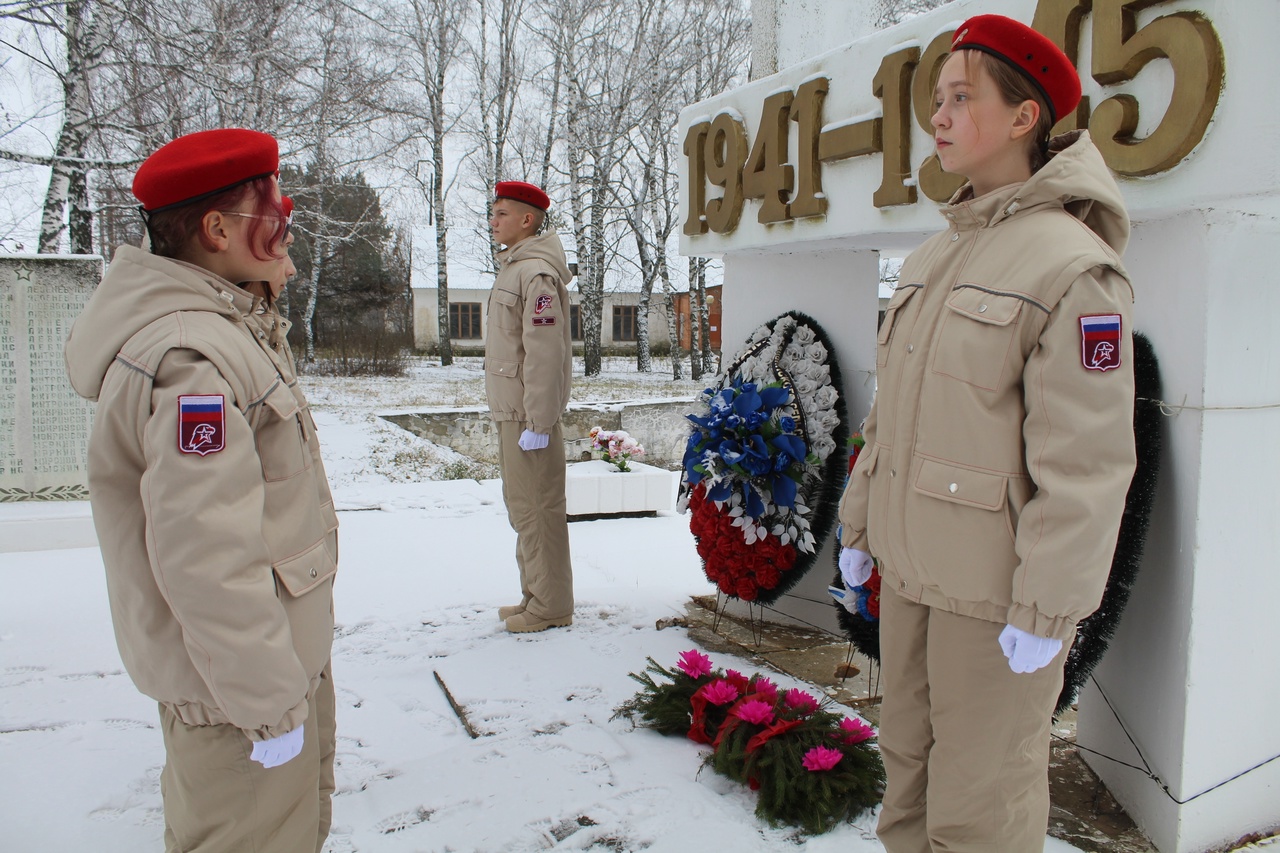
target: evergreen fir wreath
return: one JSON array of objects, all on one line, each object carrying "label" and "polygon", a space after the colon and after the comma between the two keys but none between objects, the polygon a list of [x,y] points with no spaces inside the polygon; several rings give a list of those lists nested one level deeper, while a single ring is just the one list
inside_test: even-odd
[{"label": "evergreen fir wreath", "polygon": [[787,312],[759,327],[722,375],[699,399],[701,412],[688,416],[693,428],[684,455],[679,508],[691,512],[690,524],[707,577],[725,595],[756,603],[772,604],[811,567],[834,521],[846,462],[842,451],[848,427],[839,371],[830,341],[816,320],[800,312]]},{"label": "evergreen fir wreath", "polygon": [[732,670],[713,669],[711,658],[693,649],[682,653],[676,667],[668,670],[649,657],[644,671],[629,675],[642,686],[635,696],[615,709],[614,718],[626,717],[635,724],[668,735],[680,735],[711,748],[703,764],[757,792],[756,815],[771,825],[793,825],[809,833],[822,833],[875,807],[882,797],[885,776],[874,729],[857,717],[847,717],[831,701],[797,689],[782,691],[771,680],[757,673],[749,677]]}]

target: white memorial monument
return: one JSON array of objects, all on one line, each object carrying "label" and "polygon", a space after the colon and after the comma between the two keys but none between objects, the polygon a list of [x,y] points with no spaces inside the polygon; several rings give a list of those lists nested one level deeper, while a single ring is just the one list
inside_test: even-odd
[{"label": "white memorial monument", "polygon": [[[857,424],[868,410],[874,390],[878,263],[882,253],[902,256],[944,225],[935,208],[957,185],[932,159],[932,68],[946,56],[954,28],[971,15],[998,12],[1032,24],[1063,47],[1080,68],[1086,102],[1059,129],[1088,128],[1117,177],[1134,224],[1125,259],[1136,289],[1134,328],[1150,337],[1160,362],[1167,416],[1159,488],[1141,572],[1116,638],[1080,701],[1078,743],[1125,763],[1086,753],[1085,757],[1160,851],[1204,851],[1280,825],[1280,624],[1273,613],[1280,596],[1280,368],[1280,279],[1274,258],[1280,249],[1280,125],[1272,60],[1280,40],[1280,4],[1273,0],[961,0],[877,32],[868,19],[870,4],[831,0],[753,0],[753,82],[685,109],[680,118],[684,254],[724,258],[724,346],[728,358],[756,326],[789,309],[816,316],[837,347],[851,419]],[[821,561],[781,605],[803,620],[835,626],[832,608],[802,600],[823,601],[831,572]]]}]

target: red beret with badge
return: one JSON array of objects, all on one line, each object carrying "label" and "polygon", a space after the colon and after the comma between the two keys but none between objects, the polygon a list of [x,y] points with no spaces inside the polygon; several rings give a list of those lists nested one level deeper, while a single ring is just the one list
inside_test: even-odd
[{"label": "red beret with badge", "polygon": [[518,181],[506,181],[495,184],[495,199],[509,199],[530,205],[543,211],[547,211],[550,206],[549,196],[539,187],[530,183]]},{"label": "red beret with badge", "polygon": [[167,143],[144,161],[133,178],[132,191],[146,212],[151,213],[202,199],[255,179],[277,174],[279,166],[278,144],[271,135],[247,129],[225,128],[188,134]]},{"label": "red beret with badge", "polygon": [[1081,85],[1078,72],[1069,59],[1050,39],[1022,23],[1001,15],[985,14],[970,18],[959,27],[953,39],[952,52],[964,49],[978,50],[1008,62],[1030,79],[1048,104],[1054,121],[1058,121],[1077,106],[1081,97]]}]

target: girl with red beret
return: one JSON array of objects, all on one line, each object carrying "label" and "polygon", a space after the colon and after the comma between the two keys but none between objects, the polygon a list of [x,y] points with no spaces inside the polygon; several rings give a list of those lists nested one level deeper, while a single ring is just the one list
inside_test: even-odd
[{"label": "girl with red beret", "polygon": [[157,701],[167,760],[161,775],[166,851],[318,853],[329,830],[335,738],[333,687],[330,674],[337,522],[311,415],[284,338],[288,325],[271,306],[291,271],[287,209],[277,184],[278,148],[272,136],[248,130],[224,129],[191,134],[164,145],[140,166],[133,185],[146,226],[150,250],[121,246],[73,330],[64,353],[75,390],[98,403],[89,448],[89,489],[121,658],[138,689]]},{"label": "girl with red beret", "polygon": [[909,256],[879,332],[877,395],[862,431],[866,440],[841,503],[843,577],[851,588],[868,580],[873,556],[881,571],[882,751],[888,780],[877,832],[890,853],[1043,851],[1049,807],[1047,768],[1051,719],[1077,622],[1097,608],[1105,585],[1134,464],[1131,286],[1120,259],[1130,228],[1119,189],[1085,131],[1050,139],[1050,129],[1080,101],[1079,77],[1067,57],[1047,38],[1009,18],[985,14],[962,23],[937,81],[933,127],[941,167],[969,180],[942,210],[949,226]]}]

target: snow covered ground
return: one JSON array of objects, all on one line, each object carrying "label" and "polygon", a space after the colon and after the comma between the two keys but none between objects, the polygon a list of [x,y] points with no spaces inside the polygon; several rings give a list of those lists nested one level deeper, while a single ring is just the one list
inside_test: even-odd
[{"label": "snow covered ground", "polygon": [[[684,516],[575,522],[570,528],[577,603],[573,627],[517,637],[504,632],[495,609],[518,599],[513,534],[507,524],[497,480],[422,480],[452,455],[371,416],[379,408],[475,403],[476,366],[465,363],[446,370],[418,364],[409,380],[307,380],[342,523],[334,666],[338,697],[337,793],[329,852],[524,851],[556,850],[669,851],[878,851],[873,814],[816,838],[762,825],[753,815],[754,794],[700,766],[700,748],[610,719],[613,708],[635,692],[627,673],[643,669],[646,655],[668,664],[692,645],[681,628],[655,629],[656,620],[682,613],[688,596],[708,591]],[[0,848],[7,853],[134,853],[162,849],[162,816],[158,780],[164,758],[155,704],[135,691],[115,651],[98,549],[0,553]],[[604,379],[580,383],[580,400],[644,395],[623,364],[613,364]],[[455,716],[433,676],[438,673],[482,735],[473,741]],[[680,393],[660,376],[639,381],[657,397]],[[713,653],[714,664],[755,671],[751,663]],[[1075,849],[1049,838],[1050,853]],[[699,386],[687,381],[679,386],[691,396]],[[778,676],[783,687],[806,685]]]}]

